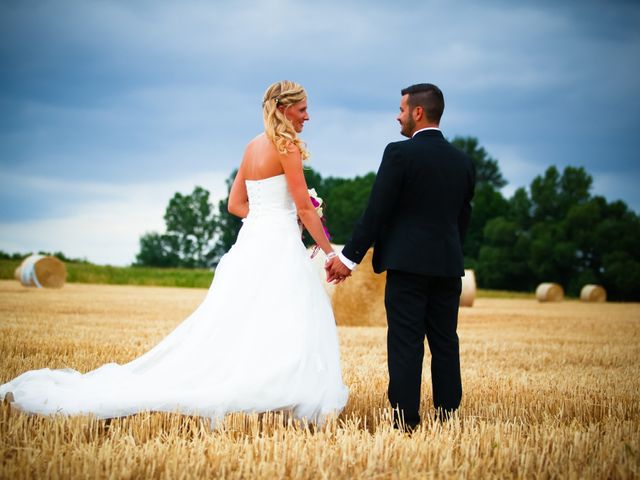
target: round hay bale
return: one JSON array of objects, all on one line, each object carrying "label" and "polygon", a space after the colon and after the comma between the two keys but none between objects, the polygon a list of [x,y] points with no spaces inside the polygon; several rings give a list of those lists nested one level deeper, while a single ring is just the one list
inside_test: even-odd
[{"label": "round hay bale", "polygon": [[384,293],[386,278],[386,273],[374,274],[371,262],[373,249],[370,249],[349,278],[336,286],[333,293],[332,302],[337,325],[344,326],[386,326],[386,313],[384,305]]},{"label": "round hay bale", "polygon": [[[338,285],[328,284],[325,279],[324,262],[324,257],[320,252],[314,260],[314,264],[322,278],[326,290],[332,299],[332,303],[337,324],[347,326],[386,326],[386,311],[384,305],[384,295],[386,279],[386,273],[374,274],[371,262],[373,250],[369,249],[366,255],[348,279]],[[462,279],[462,290],[460,300],[460,306],[471,307],[475,300],[477,287],[474,270],[465,270],[465,275]],[[341,251],[342,245],[334,245],[335,251]]]},{"label": "round hay bale", "polygon": [[564,293],[563,288],[559,284],[553,283],[541,283],[536,289],[536,296],[539,302],[555,302],[562,301],[564,297]]},{"label": "round hay bale", "polygon": [[28,287],[34,286],[40,288],[61,288],[65,283],[67,274],[65,265],[62,261],[55,257],[39,255],[31,255],[23,260],[23,261],[13,274],[21,284]]},{"label": "round hay bale", "polygon": [[580,300],[586,302],[606,302],[606,290],[602,286],[593,284],[587,284],[581,289]]},{"label": "round hay bale", "polygon": [[465,276],[462,277],[462,289],[460,299],[460,307],[472,307],[475,299],[476,293],[476,282],[474,270],[469,269],[465,269]]}]

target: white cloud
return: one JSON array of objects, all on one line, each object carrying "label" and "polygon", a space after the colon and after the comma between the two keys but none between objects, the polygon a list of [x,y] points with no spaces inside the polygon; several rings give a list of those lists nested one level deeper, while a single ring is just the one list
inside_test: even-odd
[{"label": "white cloud", "polygon": [[305,127],[307,131],[304,135],[311,153],[310,166],[326,176],[330,175],[348,177],[365,174],[371,171],[376,171],[381,160],[383,151],[387,143],[403,139],[399,133],[399,126],[395,119],[395,112],[391,111],[371,112],[361,112],[340,108],[320,108],[313,112],[311,121]]},{"label": "white cloud", "polygon": [[163,215],[169,200],[175,192],[190,193],[195,185],[201,185],[212,193],[211,201],[215,204],[226,195],[225,180],[228,174],[206,172],[193,176],[176,178],[162,182],[131,184],[112,184],[96,182],[75,182],[35,177],[14,177],[9,179],[28,188],[42,199],[55,199],[55,195],[73,191],[85,194],[86,202],[76,205],[65,215],[59,215],[53,218],[0,223],[0,249],[11,252],[46,251],[61,251],[72,257],[85,257],[93,262],[101,264],[124,265],[132,263],[139,248],[138,241],[141,235],[150,231],[164,231]]},{"label": "white cloud", "polygon": [[[235,2],[80,1],[64,0],[56,2],[0,2],[0,60],[5,67],[0,105],[6,113],[0,120],[0,188],[9,184],[60,207],[42,220],[5,221],[0,226],[0,248],[13,251],[55,249],[101,262],[128,263],[133,259],[141,232],[162,227],[162,214],[170,195],[202,183],[216,195],[226,193],[222,180],[240,160],[245,143],[261,129],[260,96],[270,82],[288,77],[307,86],[312,119],[303,135],[313,156],[310,165],[324,175],[353,176],[377,169],[385,143],[401,139],[395,119],[400,88],[421,80],[441,85],[448,101],[443,123],[445,135],[474,135],[497,160],[509,183],[504,192],[509,196],[517,186],[526,186],[549,165],[586,164],[595,178],[595,192],[623,198],[638,210],[639,202],[627,170],[640,146],[633,133],[638,111],[640,61],[637,6],[615,4],[606,9],[593,3],[573,7],[551,3],[461,2],[455,5],[436,1],[412,2],[334,1],[310,3],[291,0]],[[605,163],[610,173],[594,175],[593,171]],[[16,208],[10,218],[21,218]]]}]

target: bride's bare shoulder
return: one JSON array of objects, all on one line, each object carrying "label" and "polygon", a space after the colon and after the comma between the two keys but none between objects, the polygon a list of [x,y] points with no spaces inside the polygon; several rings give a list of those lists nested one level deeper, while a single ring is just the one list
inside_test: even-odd
[{"label": "bride's bare shoulder", "polygon": [[270,143],[264,133],[261,133],[249,141],[245,149],[245,154],[253,152],[258,152],[263,155],[266,149],[268,149]]}]

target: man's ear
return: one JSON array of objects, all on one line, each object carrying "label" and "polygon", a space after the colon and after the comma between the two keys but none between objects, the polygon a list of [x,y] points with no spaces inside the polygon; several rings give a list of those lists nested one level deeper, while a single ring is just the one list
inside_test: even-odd
[{"label": "man's ear", "polygon": [[417,107],[416,105],[412,111],[412,114],[414,121],[419,121],[425,118],[424,113],[424,109],[423,107],[418,105]]}]

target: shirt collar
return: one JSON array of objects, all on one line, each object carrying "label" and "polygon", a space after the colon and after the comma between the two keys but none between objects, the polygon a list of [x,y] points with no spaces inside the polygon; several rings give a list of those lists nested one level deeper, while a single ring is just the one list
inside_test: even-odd
[{"label": "shirt collar", "polygon": [[424,131],[431,130],[441,131],[441,129],[437,127],[425,127],[427,128],[423,128],[413,133],[412,138],[419,133]]}]

